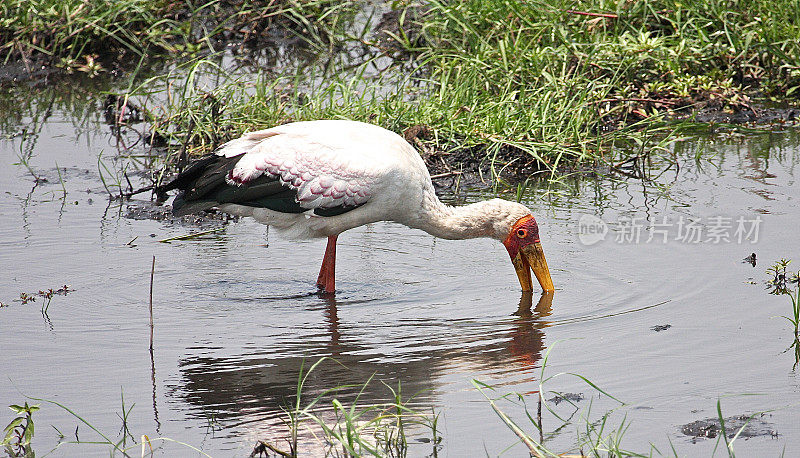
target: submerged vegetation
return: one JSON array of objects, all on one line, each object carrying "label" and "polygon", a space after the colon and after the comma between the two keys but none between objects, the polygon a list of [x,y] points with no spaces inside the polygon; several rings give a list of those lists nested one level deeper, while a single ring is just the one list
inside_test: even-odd
[{"label": "submerged vegetation", "polygon": [[800,362],[800,271],[794,273],[786,271],[791,261],[782,258],[766,271],[771,277],[767,283],[771,294],[789,296],[792,307],[790,314],[780,316],[791,323],[793,327],[793,341],[787,351],[793,350],[795,360],[793,369],[797,367]]},{"label": "submerged vegetation", "polygon": [[26,401],[23,406],[19,405],[10,405],[9,408],[17,414],[4,429],[4,438],[0,444],[6,449],[8,456],[34,456],[29,451],[30,444],[35,432],[35,428],[33,418],[33,413],[39,410],[39,405],[29,405]]}]

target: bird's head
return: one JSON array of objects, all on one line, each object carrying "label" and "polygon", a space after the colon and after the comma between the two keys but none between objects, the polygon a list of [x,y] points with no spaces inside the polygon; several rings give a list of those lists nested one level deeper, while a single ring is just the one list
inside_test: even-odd
[{"label": "bird's head", "polygon": [[540,241],[538,225],[534,217],[529,213],[521,217],[512,224],[503,242],[510,256],[523,290],[531,292],[533,288],[531,274],[531,270],[545,292],[554,291],[554,287]]}]

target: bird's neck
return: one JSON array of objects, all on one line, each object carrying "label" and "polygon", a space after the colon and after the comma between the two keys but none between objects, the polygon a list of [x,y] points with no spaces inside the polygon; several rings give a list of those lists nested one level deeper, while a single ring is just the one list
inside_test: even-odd
[{"label": "bird's neck", "polygon": [[412,226],[423,230],[436,237],[446,239],[464,239],[484,237],[498,238],[498,231],[493,216],[495,212],[491,201],[479,202],[463,206],[455,207],[447,205],[437,200],[427,203],[424,214],[417,223]]}]

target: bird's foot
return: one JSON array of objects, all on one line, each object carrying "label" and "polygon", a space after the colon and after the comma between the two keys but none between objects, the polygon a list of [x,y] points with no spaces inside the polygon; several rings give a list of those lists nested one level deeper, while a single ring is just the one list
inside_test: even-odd
[{"label": "bird's foot", "polygon": [[333,279],[328,276],[324,276],[326,277],[318,279],[316,285],[320,293],[327,294],[331,294],[335,292],[335,283]]}]

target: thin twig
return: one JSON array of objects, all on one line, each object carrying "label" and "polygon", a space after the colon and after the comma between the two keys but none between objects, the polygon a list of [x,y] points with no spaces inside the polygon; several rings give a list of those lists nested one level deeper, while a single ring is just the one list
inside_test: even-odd
[{"label": "thin twig", "polygon": [[151,270],[150,282],[149,303],[150,325],[150,350],[152,355],[153,349],[154,331],[153,308],[153,289],[154,275],[155,259],[155,255],[153,255]]},{"label": "thin twig", "polygon": [[682,102],[677,101],[673,101],[662,99],[640,98],[608,98],[592,102],[594,104],[598,104],[608,102],[624,102],[628,101],[650,103],[658,103],[666,105],[671,105],[673,106],[678,105]]},{"label": "thin twig", "polygon": [[434,179],[443,178],[453,176],[460,175],[463,173],[460,171],[448,171],[450,172],[440,173],[442,174],[433,175],[429,178]]},{"label": "thin twig", "polygon": [[[286,457],[290,457],[295,456],[292,454],[279,449],[264,441],[259,441],[258,445],[267,449],[279,455]],[[256,450],[254,450],[255,454]],[[253,456],[255,455],[250,455]]]},{"label": "thin twig", "polygon": [[571,14],[582,15],[586,16],[599,17],[613,19],[617,19],[619,15],[607,13],[596,13],[588,12],[573,10],[567,10],[566,12]]},{"label": "thin twig", "polygon": [[178,240],[186,240],[190,239],[211,233],[217,232],[222,230],[225,228],[219,228],[196,233],[177,236],[165,239],[159,240],[159,242],[163,243],[167,243],[171,241]]},{"label": "thin twig", "polygon": [[157,186],[153,185],[149,185],[149,186],[144,187],[137,190],[122,194],[126,198],[130,198],[131,196],[139,194],[148,191],[152,190]]}]

